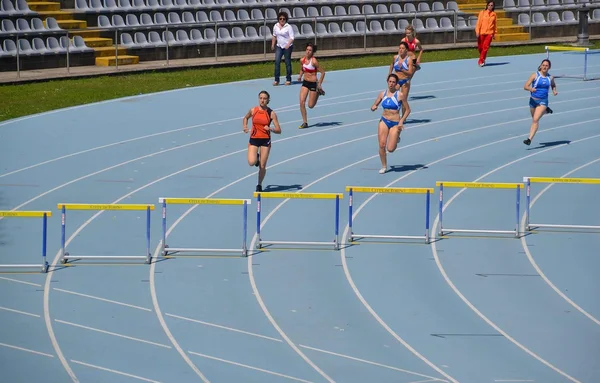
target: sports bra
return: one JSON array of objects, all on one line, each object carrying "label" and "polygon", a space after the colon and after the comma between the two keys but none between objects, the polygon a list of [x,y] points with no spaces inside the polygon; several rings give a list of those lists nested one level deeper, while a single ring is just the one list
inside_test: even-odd
[{"label": "sports bra", "polygon": [[408,50],[411,51],[415,51],[416,47],[416,39],[413,39],[413,42],[409,42],[407,37],[404,37],[401,41],[405,42],[408,46]]},{"label": "sports bra", "polygon": [[303,72],[310,73],[315,73],[316,71],[316,69],[312,63],[312,57],[308,63],[306,63],[306,59],[304,56],[301,61],[302,65],[302,68]]},{"label": "sports bra", "polygon": [[396,72],[400,72],[401,70],[402,69],[407,70],[409,69],[408,65],[408,61],[409,57],[407,55],[406,59],[404,59],[400,67],[399,63],[400,57],[399,55],[398,55],[395,62],[394,63],[394,69]]},{"label": "sports bra", "polygon": [[536,89],[536,91],[531,93],[531,96],[535,98],[542,99],[548,98],[548,94],[551,83],[550,76],[549,72],[546,75],[546,77],[542,76],[540,72],[538,71],[535,79],[532,84],[532,87]]},{"label": "sports bra", "polygon": [[392,96],[388,96],[387,94],[387,90],[384,91],[384,96],[381,104],[383,109],[392,110],[399,110],[400,108],[401,102],[397,98],[398,91],[395,92]]}]

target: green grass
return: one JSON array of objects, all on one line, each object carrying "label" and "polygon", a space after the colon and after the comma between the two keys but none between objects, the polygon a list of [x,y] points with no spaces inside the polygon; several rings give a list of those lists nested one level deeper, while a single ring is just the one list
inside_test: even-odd
[{"label": "green grass", "polygon": [[[67,107],[123,97],[189,87],[243,80],[259,78],[271,78],[274,64],[270,61],[265,63],[246,64],[241,71],[239,65],[232,67],[211,67],[164,72],[157,72],[95,77],[93,78],[56,80],[44,82],[0,86],[0,98],[2,105],[0,112],[0,121]],[[393,52],[388,54],[383,54],[335,58],[321,58],[320,62],[328,71],[390,65]],[[423,56],[424,62],[430,62],[463,59],[474,59],[479,56],[475,48],[426,51]],[[488,57],[540,53],[544,53],[544,45],[522,45],[520,46],[491,47]],[[296,59],[293,65],[294,74],[299,72],[299,65]],[[600,41],[595,41],[593,49],[600,49]]]}]

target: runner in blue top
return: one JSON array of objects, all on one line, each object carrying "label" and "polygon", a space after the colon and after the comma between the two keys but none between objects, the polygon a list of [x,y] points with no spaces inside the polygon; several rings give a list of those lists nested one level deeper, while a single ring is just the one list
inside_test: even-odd
[{"label": "runner in blue top", "polygon": [[[379,171],[380,175],[386,173],[387,169],[387,159],[386,150],[391,153],[395,151],[400,140],[400,134],[403,129],[403,125],[411,111],[405,94],[400,90],[395,89],[398,83],[398,76],[392,73],[388,75],[387,82],[389,88],[379,93],[374,103],[371,108],[372,112],[376,110],[381,103],[383,110],[382,116],[378,124],[378,130],[379,152],[382,167]],[[402,109],[402,116],[399,115]]]},{"label": "runner in blue top", "polygon": [[544,59],[538,68],[538,71],[532,74],[524,85],[524,89],[530,92],[531,96],[529,102],[530,110],[532,117],[532,122],[529,135],[527,139],[522,142],[529,146],[539,127],[539,121],[544,114],[554,112],[549,107],[548,97],[550,88],[555,96],[558,94],[554,80],[554,79],[548,72],[551,67],[551,63],[549,59]]}]

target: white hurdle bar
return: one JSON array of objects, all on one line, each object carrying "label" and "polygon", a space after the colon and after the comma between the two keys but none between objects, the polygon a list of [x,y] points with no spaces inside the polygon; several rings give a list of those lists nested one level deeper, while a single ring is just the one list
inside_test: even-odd
[{"label": "white hurdle bar", "polygon": [[[294,193],[288,192],[255,192],[253,196],[257,198],[257,240],[256,245],[257,249],[261,249],[263,244],[280,245],[300,245],[323,246],[333,246],[334,250],[339,250],[339,217],[340,199],[343,199],[343,193],[306,193],[298,192]],[[335,199],[335,234],[333,242],[317,241],[307,241],[303,242],[295,241],[283,241],[265,240],[261,239],[261,198],[297,199]]]},{"label": "white hurdle bar", "polygon": [[[71,203],[59,203],[57,208],[61,210],[61,263],[66,264],[70,259],[85,260],[144,260],[146,264],[150,264],[152,257],[150,250],[150,233],[151,213],[156,207],[152,204],[93,204]],[[71,255],[66,250],[66,214],[67,210],[93,210],[102,211],[106,210],[117,211],[146,211],[146,255],[142,256],[128,255],[106,256],[108,255]]]},{"label": "white hurdle bar", "polygon": [[[435,185],[439,187],[439,230],[439,235],[442,236],[446,233],[461,233],[512,234],[518,239],[520,232],[519,228],[520,208],[520,199],[521,189],[525,186],[521,183],[502,183],[480,182],[455,182],[437,181]],[[500,230],[478,229],[443,229],[443,196],[444,186],[455,188],[477,188],[500,189],[516,189],[516,222],[514,230]]]},{"label": "white hurdle bar", "polygon": [[[213,198],[159,198],[159,201],[162,205],[162,249],[161,254],[166,257],[170,254],[185,252],[204,253],[208,252],[213,253],[241,253],[244,258],[248,255],[247,246],[247,213],[248,206],[252,201],[248,199],[235,199]],[[243,205],[242,226],[242,234],[243,238],[241,248],[193,248],[171,247],[166,244],[167,234],[167,204],[207,205]]]},{"label": "white hurdle bar", "polygon": [[47,273],[49,268],[46,256],[47,250],[47,218],[53,214],[49,211],[0,211],[0,217],[5,218],[42,218],[42,252],[41,250],[42,260],[41,264],[0,264],[0,268],[19,269],[24,269],[39,268],[42,273]]},{"label": "white hurdle bar", "polygon": [[[430,239],[430,197],[433,192],[433,188],[407,188],[385,187],[373,187],[351,186],[347,186],[346,190],[349,196],[349,219],[348,217],[350,235],[349,238],[349,242],[352,242],[356,238],[387,239],[416,239],[425,240],[425,243],[429,243]],[[420,236],[414,235],[385,235],[363,234],[357,234],[353,232],[353,194],[356,193],[373,193],[377,194],[381,193],[402,194],[426,194],[425,219],[425,234]]]},{"label": "white hurdle bar", "polygon": [[573,229],[577,229],[600,230],[600,225],[580,225],[554,224],[532,223],[530,221],[531,190],[531,183],[542,183],[553,184],[557,183],[568,184],[577,184],[600,185],[600,179],[596,178],[564,178],[542,177],[523,177],[523,180],[526,185],[526,217],[525,230],[530,231],[534,228],[552,228]]}]

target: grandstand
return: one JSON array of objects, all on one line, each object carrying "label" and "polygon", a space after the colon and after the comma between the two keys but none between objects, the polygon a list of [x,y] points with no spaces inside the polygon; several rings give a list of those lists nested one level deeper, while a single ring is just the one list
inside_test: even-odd
[{"label": "grandstand", "polygon": [[[287,11],[296,34],[296,45],[301,46],[307,41],[315,41],[322,51],[396,46],[407,25],[414,25],[423,44],[452,44],[475,41],[474,31],[478,12],[486,7],[482,0],[211,0],[64,0],[54,1],[0,0],[0,71],[9,71],[72,66],[93,66],[134,65],[144,61],[232,56],[251,54],[270,54],[270,36],[278,11]],[[579,8],[585,5],[590,9],[588,16],[590,34],[600,34],[600,0],[504,0],[496,8],[499,30],[496,42],[518,42],[542,37],[577,36]]]}]

